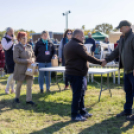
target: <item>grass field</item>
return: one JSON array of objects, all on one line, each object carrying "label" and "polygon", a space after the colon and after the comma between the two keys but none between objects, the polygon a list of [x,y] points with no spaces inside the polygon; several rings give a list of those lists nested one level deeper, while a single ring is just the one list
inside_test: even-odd
[{"label": "grass field", "polygon": [[[26,95],[26,87],[24,84],[21,91],[21,95],[20,99],[21,103],[16,105],[13,102],[15,95],[13,94],[6,95],[4,91],[6,84],[6,77],[0,79],[0,134],[134,134],[134,123],[132,122],[126,121],[125,117],[117,119],[115,115],[123,110],[123,105],[125,101],[125,95],[123,89],[123,78],[121,73],[121,85],[112,84],[112,77],[110,80],[110,87],[112,90],[113,97],[109,97],[109,92],[107,91],[102,92],[101,102],[98,102],[98,97],[100,89],[100,86],[95,83],[88,83],[88,89],[85,96],[85,105],[88,111],[94,115],[85,122],[70,122],[70,111],[71,106],[72,94],[71,90],[59,91],[56,85],[51,87],[51,93],[40,94],[37,79],[34,80],[33,91],[33,101],[37,103],[37,107],[33,107],[25,104]],[[95,75],[96,80],[100,81],[100,76]],[[63,90],[64,85],[62,81],[60,84]],[[106,76],[105,74],[104,83],[106,80]]]}]

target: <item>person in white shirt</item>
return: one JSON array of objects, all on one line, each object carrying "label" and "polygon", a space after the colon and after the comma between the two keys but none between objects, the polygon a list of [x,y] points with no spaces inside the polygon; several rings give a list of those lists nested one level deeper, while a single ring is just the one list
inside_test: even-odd
[{"label": "person in white shirt", "polygon": [[10,74],[7,80],[7,85],[5,90],[6,94],[9,94],[9,90],[11,87],[11,93],[14,93],[14,85],[15,81],[13,79],[14,66],[15,64],[13,60],[13,52],[14,40],[15,42],[14,37],[14,30],[10,27],[9,26],[6,30],[6,33],[4,37],[2,38],[1,43],[3,48],[5,52],[5,56],[6,64],[7,73]]}]

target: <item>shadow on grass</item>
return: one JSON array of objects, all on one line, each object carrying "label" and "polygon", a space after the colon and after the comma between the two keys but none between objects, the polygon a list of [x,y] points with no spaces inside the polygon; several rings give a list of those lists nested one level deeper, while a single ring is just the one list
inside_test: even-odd
[{"label": "shadow on grass", "polygon": [[[58,92],[61,92],[59,91],[52,91],[51,93],[37,94],[32,94],[33,101],[38,105],[36,106],[27,105],[25,99],[26,101],[26,95],[21,95],[20,98],[20,102],[22,102],[18,104],[14,103],[13,99],[5,100],[1,100],[0,105],[0,113],[4,113],[4,112],[9,110],[9,111],[14,109],[18,109],[31,110],[38,113],[45,113],[54,115],[58,115],[57,114],[61,116],[70,116],[71,106],[71,102],[70,100],[66,100],[62,101],[64,100],[51,101],[51,97],[50,100],[45,101],[46,98],[50,95],[54,95]],[[99,102],[97,102],[93,104],[86,109],[89,111],[90,111],[95,104]],[[10,109],[5,109],[3,108],[7,107]],[[64,92],[63,90],[62,92]],[[60,99],[62,99],[61,97]]]},{"label": "shadow on grass", "polygon": [[30,133],[31,134],[54,134],[52,133],[57,132],[61,129],[65,127],[70,124],[75,123],[71,121],[67,121],[65,122],[60,122],[56,123],[49,127],[42,129],[42,130]]},{"label": "shadow on grass", "polygon": [[114,117],[111,117],[111,118],[101,121],[103,122],[97,123],[94,125],[85,129],[78,134],[121,134],[126,133],[126,131],[133,128],[133,122],[130,122],[128,123],[125,117],[118,118]]}]

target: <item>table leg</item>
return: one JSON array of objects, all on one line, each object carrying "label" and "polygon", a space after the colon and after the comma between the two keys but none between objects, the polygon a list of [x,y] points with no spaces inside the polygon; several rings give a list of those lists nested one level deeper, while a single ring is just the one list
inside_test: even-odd
[{"label": "table leg", "polygon": [[102,85],[103,81],[102,74],[101,75],[101,89],[99,97],[99,103],[100,101],[101,93],[103,89],[102,90]]},{"label": "table leg", "polygon": [[61,88],[58,82],[57,75],[57,71],[56,73],[56,82],[60,91],[61,91]]},{"label": "table leg", "polygon": [[109,74],[108,72],[107,83],[108,88],[111,98],[112,96],[111,89],[109,87]]},{"label": "table leg", "polygon": [[118,71],[118,83],[120,86],[120,68]]},{"label": "table leg", "polygon": [[93,84],[94,80],[94,76],[95,75],[91,74],[91,81]]},{"label": "table leg", "polygon": [[113,72],[113,82],[115,85],[115,72]]}]

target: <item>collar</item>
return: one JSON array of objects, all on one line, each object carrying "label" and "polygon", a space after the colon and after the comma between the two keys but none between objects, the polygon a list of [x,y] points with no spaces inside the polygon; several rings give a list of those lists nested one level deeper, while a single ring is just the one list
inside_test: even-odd
[{"label": "collar", "polygon": [[82,43],[82,44],[84,43],[76,38],[72,38],[72,40],[74,40],[78,42],[78,43]]},{"label": "collar", "polygon": [[131,33],[132,33],[132,29],[131,29],[125,34],[125,38],[126,40]]},{"label": "collar", "polygon": [[12,37],[6,34],[6,36],[7,38],[12,39]]}]

